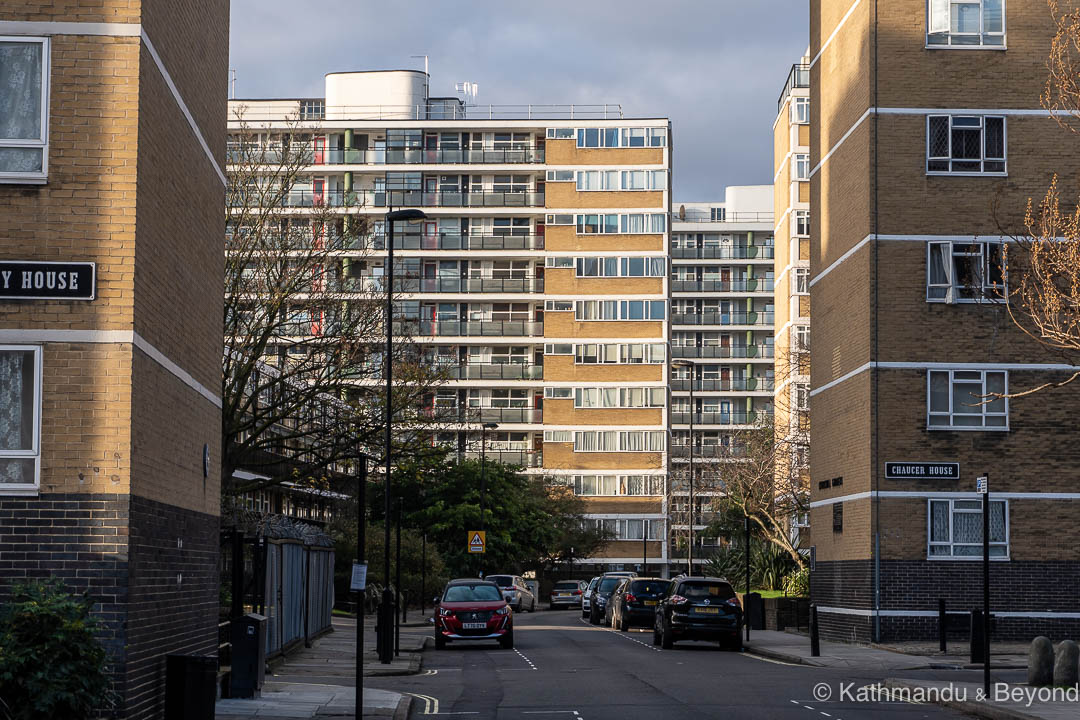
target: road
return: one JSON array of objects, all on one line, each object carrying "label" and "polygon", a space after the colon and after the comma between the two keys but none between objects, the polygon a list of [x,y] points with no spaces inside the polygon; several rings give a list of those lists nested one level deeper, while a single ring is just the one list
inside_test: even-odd
[{"label": "road", "polygon": [[[879,682],[885,678],[843,670],[790,665],[746,654],[720,651],[715,643],[685,642],[665,651],[651,645],[651,631],[618,632],[581,621],[579,611],[548,611],[515,615],[515,650],[502,650],[495,644],[450,644],[445,651],[426,650],[422,675],[394,678],[370,678],[369,686],[415,694],[410,718],[420,720],[426,715],[459,716],[464,720],[626,720],[639,717],[654,720],[699,720],[716,717],[805,720],[960,718],[966,716],[937,706],[890,702],[863,703],[839,698],[840,684],[853,683],[852,690]],[[814,698],[814,686],[827,683],[834,696],[826,702]],[[956,672],[956,680],[969,680],[968,673]]]}]

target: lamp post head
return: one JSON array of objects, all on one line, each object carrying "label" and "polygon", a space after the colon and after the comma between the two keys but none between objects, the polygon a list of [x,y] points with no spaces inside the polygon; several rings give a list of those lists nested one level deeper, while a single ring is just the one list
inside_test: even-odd
[{"label": "lamp post head", "polygon": [[416,209],[404,209],[402,210],[390,211],[386,213],[385,218],[386,222],[401,221],[409,221],[426,219],[427,215],[423,211]]}]

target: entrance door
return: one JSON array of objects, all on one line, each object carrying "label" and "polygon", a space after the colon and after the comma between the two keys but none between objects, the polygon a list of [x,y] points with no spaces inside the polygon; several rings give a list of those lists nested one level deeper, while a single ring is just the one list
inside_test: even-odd
[{"label": "entrance door", "polygon": [[438,138],[437,134],[431,133],[425,134],[424,143],[424,159],[425,163],[436,163],[439,161],[438,154]]},{"label": "entrance door", "polygon": [[313,164],[320,165],[325,163],[325,156],[326,140],[324,136],[318,136],[314,138],[313,159]]}]

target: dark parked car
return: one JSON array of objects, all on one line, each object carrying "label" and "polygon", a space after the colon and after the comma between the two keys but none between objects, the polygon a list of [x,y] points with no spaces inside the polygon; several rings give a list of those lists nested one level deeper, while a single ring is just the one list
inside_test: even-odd
[{"label": "dark parked car", "polygon": [[582,618],[588,618],[590,614],[591,600],[592,595],[595,591],[595,589],[601,578],[600,576],[595,576],[589,581],[588,585],[583,594],[582,599]]},{"label": "dark parked car", "polygon": [[669,650],[676,640],[718,640],[722,647],[739,651],[742,647],[741,634],[743,612],[737,596],[729,583],[725,579],[693,576],[675,579],[671,581],[655,611],[653,643]]},{"label": "dark parked car", "polygon": [[607,605],[607,613],[606,618],[613,628],[626,631],[632,626],[653,627],[656,608],[660,600],[671,581],[658,578],[631,578],[620,584],[612,595]]},{"label": "dark parked car", "polygon": [[589,622],[595,625],[600,623],[601,619],[606,616],[606,607],[609,598],[619,584],[628,578],[622,575],[602,575],[590,597],[590,601]]},{"label": "dark parked car", "polygon": [[583,593],[587,585],[584,581],[578,580],[568,580],[566,581],[560,581],[555,583],[550,594],[550,609],[554,610],[562,608],[569,608],[581,605]]},{"label": "dark parked car", "polygon": [[514,646],[513,625],[513,614],[498,585],[490,581],[466,578],[451,580],[446,586],[442,594],[436,601],[435,616],[435,645],[437,649],[445,648],[447,641],[497,640],[502,648],[510,649]]}]

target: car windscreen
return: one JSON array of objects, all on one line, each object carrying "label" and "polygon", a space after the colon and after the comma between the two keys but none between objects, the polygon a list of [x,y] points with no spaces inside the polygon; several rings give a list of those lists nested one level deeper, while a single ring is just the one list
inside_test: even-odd
[{"label": "car windscreen", "polygon": [[726,600],[735,596],[733,589],[728,583],[688,582],[681,585],[676,593],[691,600],[709,598],[716,598],[722,600]]},{"label": "car windscreen", "polygon": [[568,582],[560,582],[556,583],[553,587],[554,590],[578,590],[580,585],[575,581]]},{"label": "car windscreen", "polygon": [[597,591],[603,593],[611,593],[615,588],[624,578],[620,577],[605,577],[601,579]]},{"label": "car windscreen", "polygon": [[478,584],[476,585],[453,585],[447,588],[441,602],[491,602],[504,600],[497,588],[489,584]]},{"label": "car windscreen", "polygon": [[669,584],[669,581],[655,580],[634,580],[630,586],[630,592],[635,594],[652,595],[661,595]]},{"label": "car windscreen", "polygon": [[506,588],[512,587],[513,583],[513,578],[510,576],[493,575],[487,577],[488,580],[496,583],[499,587]]}]

